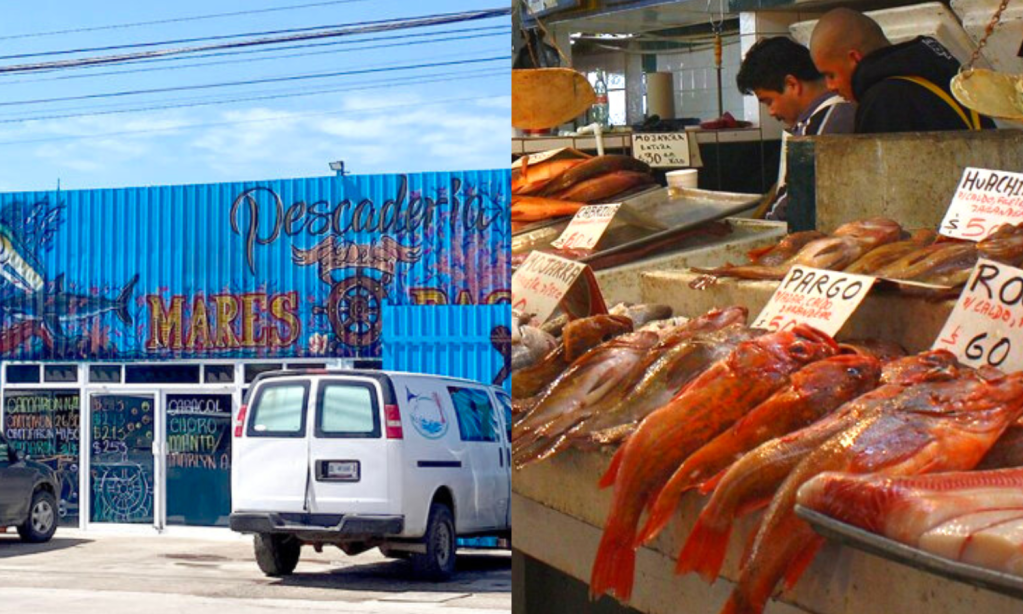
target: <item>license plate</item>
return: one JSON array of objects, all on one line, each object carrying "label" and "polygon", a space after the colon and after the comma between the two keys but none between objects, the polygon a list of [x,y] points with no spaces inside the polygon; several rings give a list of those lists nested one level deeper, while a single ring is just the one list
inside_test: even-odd
[{"label": "license plate", "polygon": [[331,480],[356,481],[360,480],[360,466],[358,461],[326,461],[324,469],[324,478]]}]

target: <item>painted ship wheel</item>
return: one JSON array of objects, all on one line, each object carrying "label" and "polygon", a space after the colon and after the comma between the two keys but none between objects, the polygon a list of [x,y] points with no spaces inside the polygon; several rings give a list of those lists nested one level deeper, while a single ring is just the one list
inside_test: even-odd
[{"label": "painted ship wheel", "polygon": [[370,345],[379,339],[382,325],[382,305],[386,291],[382,283],[372,278],[364,277],[353,277],[334,284],[325,309],[336,336],[348,346],[364,347]]}]

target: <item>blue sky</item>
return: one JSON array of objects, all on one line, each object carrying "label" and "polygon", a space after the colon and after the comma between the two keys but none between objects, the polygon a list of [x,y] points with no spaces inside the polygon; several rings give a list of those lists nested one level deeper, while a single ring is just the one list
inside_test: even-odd
[{"label": "blue sky", "polygon": [[[351,173],[375,173],[497,168],[508,165],[510,146],[510,59],[494,61],[211,89],[31,104],[25,101],[319,73],[372,69],[509,56],[510,17],[330,40],[378,40],[274,51],[25,74],[0,75],[0,191],[53,189],[59,178],[62,189],[212,182],[327,175],[329,161],[343,159]],[[319,0],[180,0],[173,2],[35,0],[5,3],[0,56],[70,49],[379,20],[499,7],[508,0],[435,0],[428,2],[369,0],[221,18],[13,39],[16,35],[309,4]],[[229,99],[288,95],[296,93],[312,95],[144,111],[136,109]],[[0,66],[73,57],[63,56],[0,60]],[[133,112],[73,117],[51,117],[125,110]],[[426,37],[422,34],[471,29]],[[103,55],[117,52],[91,52],[80,55]],[[216,63],[208,66],[179,67],[199,63]]]}]

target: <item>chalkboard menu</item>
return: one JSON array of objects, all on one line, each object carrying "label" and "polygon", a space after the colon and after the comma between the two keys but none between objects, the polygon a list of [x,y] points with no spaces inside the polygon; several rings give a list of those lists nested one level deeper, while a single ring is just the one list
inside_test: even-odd
[{"label": "chalkboard menu", "polygon": [[171,394],[166,397],[167,435],[167,524],[206,526],[227,526],[231,507],[230,491],[232,395],[202,394]]},{"label": "chalkboard menu", "polygon": [[60,524],[73,526],[78,524],[79,494],[78,482],[79,476],[80,403],[78,391],[60,390],[33,390],[29,391],[7,391],[4,395],[4,412],[3,431],[13,448],[55,470],[61,486],[58,505]]},{"label": "chalkboard menu", "polygon": [[153,523],[154,462],[152,452],[154,436],[154,397],[150,395],[125,395],[101,394],[91,396],[90,409],[92,439],[90,452],[91,502],[90,518],[92,522]]}]

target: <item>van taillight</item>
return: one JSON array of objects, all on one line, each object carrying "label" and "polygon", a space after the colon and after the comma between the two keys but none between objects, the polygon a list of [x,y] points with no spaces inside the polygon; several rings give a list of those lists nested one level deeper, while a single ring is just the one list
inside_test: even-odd
[{"label": "van taillight", "polygon": [[237,420],[235,426],[234,433],[234,437],[238,438],[242,437],[247,411],[247,405],[242,405],[239,410],[237,416]]},{"label": "van taillight", "polygon": [[385,405],[385,430],[387,439],[403,439],[403,432],[399,407],[396,405]]}]

